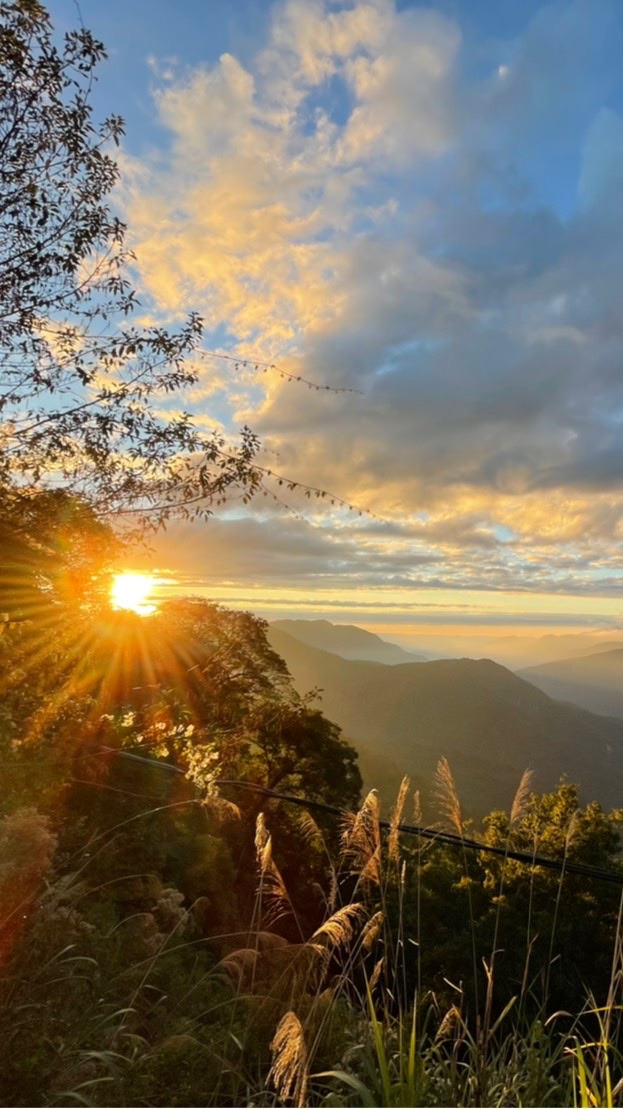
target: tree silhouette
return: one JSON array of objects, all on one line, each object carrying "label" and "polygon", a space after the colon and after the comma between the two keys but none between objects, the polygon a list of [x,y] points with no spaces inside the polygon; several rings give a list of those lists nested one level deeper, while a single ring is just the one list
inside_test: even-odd
[{"label": "tree silhouette", "polygon": [[161,414],[167,399],[198,380],[192,357],[202,334],[201,319],[192,312],[178,331],[132,325],[129,320],[138,301],[127,270],[132,257],[124,245],[126,227],[111,210],[110,194],[120,172],[109,150],[123,134],[123,120],[114,114],[96,126],[89,99],[98,63],[105,57],[104,46],[82,27],[67,33],[61,46],[56,46],[48,13],[38,0],[16,0],[0,4],[0,480],[6,489],[35,490],[54,484],[87,497],[101,515],[129,511],[140,526],[161,524],[172,514],[209,514],[214,505],[237,492],[249,497],[261,483],[262,472],[254,463],[259,441],[247,427],[231,442],[220,433],[201,433],[176,396],[175,415]]}]

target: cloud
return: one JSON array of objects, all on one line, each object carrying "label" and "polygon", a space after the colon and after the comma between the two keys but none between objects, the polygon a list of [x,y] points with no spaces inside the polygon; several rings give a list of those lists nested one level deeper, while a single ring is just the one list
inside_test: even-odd
[{"label": "cloud", "polygon": [[[263,436],[268,467],[334,492],[407,528],[381,545],[372,522],[362,524],[356,539],[328,534],[313,513],[314,531],[299,535],[283,522],[275,531],[285,542],[268,559],[277,577],[349,576],[365,584],[431,582],[440,559],[443,572],[434,579],[462,586],[479,579],[485,588],[611,589],[609,570],[619,570],[623,492],[623,314],[623,223],[619,217],[623,167],[623,122],[609,102],[620,80],[621,8],[607,0],[570,0],[544,5],[513,40],[483,44],[476,64],[460,25],[432,10],[380,1],[293,0],[273,7],[266,41],[246,67],[226,53],[214,66],[168,72],[155,89],[156,110],[171,139],[167,148],[128,162],[126,202],[143,284],[158,310],[172,315],[197,306],[222,349],[261,358],[324,384],[364,390],[365,397],[308,392],[268,374],[260,385],[240,377],[227,398],[218,379],[219,419],[250,423]],[[235,541],[237,581],[262,564],[268,535],[263,524],[222,524]],[[194,400],[200,416],[208,420],[215,393],[207,363]],[[476,549],[479,563],[459,567],[457,559]]]},{"label": "cloud", "polygon": [[579,182],[579,193],[586,205],[597,213],[603,206],[611,216],[610,208],[620,199],[623,184],[623,118],[615,111],[605,107],[600,109],[589,130],[582,151],[582,164]]},{"label": "cloud", "polygon": [[574,506],[567,503],[551,526],[549,536],[536,541],[531,533],[529,513],[518,521],[515,533],[491,526],[477,512],[461,517],[452,512],[408,525],[375,528],[358,519],[329,529],[325,518],[320,525],[266,511],[251,518],[225,514],[208,525],[189,522],[175,525],[164,535],[156,538],[150,562],[162,572],[168,571],[188,589],[204,591],[216,597],[235,589],[243,599],[250,589],[275,593],[298,590],[298,603],[324,595],[341,596],[356,588],[362,605],[365,598],[378,597],[388,610],[397,604],[414,605],[422,592],[429,608],[436,593],[472,594],[525,593],[619,597],[623,589],[620,552],[617,560],[615,540],[604,544],[595,556],[595,543],[584,542],[578,531],[587,521],[574,513]]}]

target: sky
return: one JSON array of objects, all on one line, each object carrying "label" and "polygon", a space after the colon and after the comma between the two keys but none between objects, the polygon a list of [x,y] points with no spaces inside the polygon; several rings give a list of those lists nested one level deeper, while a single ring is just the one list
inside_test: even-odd
[{"label": "sky", "polygon": [[[152,562],[172,584],[269,616],[322,616],[417,639],[418,630],[623,628],[623,206],[623,6],[619,0],[439,0],[428,5],[397,0],[107,0],[80,0],[81,18],[109,49],[93,98],[97,113],[118,112],[127,120],[117,198],[137,260],[134,274],[145,316],[174,324],[193,308],[206,320],[205,350],[270,364],[322,387],[318,390],[205,354],[198,363],[200,381],[184,400],[202,426],[230,431],[248,424],[262,437],[262,464],[292,479],[328,491],[363,513],[284,493],[285,508],[268,498],[245,508],[236,501],[208,522],[176,525],[156,541]],[[76,6],[69,0],[55,0],[48,6],[59,31],[76,25]]]}]

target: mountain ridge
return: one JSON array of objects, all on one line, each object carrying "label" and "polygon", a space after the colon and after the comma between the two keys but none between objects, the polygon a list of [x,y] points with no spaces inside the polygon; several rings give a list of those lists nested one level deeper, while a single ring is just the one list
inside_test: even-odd
[{"label": "mountain ridge", "polygon": [[455,659],[401,664],[389,667],[374,662],[347,660],[301,643],[274,626],[268,631],[272,646],[284,658],[301,694],[315,688],[323,690],[318,707],[341,727],[346,738],[362,751],[361,763],[367,788],[378,785],[387,803],[398,783],[393,772],[385,782],[370,780],[366,763],[381,758],[392,763],[430,797],[432,780],[438,759],[447,757],[454,772],[461,799],[470,815],[480,816],[497,807],[509,808],[522,773],[528,767],[534,770],[536,790],[552,789],[564,773],[579,784],[584,801],[598,800],[605,806],[618,807],[623,799],[623,723],[553,699],[529,682],[492,660]]},{"label": "mountain ridge", "polygon": [[574,703],[592,712],[607,716],[623,717],[623,646],[612,649],[558,660],[537,666],[523,668],[516,673],[552,697]]},{"label": "mountain ridge", "polygon": [[331,652],[343,658],[373,661],[389,665],[395,665],[405,662],[427,661],[427,656],[420,653],[408,651],[398,645],[392,643],[375,634],[352,624],[335,624],[326,620],[283,619],[272,622],[270,626],[278,629],[311,647]]}]

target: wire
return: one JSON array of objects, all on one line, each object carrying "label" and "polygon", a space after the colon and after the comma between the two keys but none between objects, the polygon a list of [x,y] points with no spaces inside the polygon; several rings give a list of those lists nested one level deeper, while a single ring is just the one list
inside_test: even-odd
[{"label": "wire", "polygon": [[[623,871],[619,872],[591,866],[566,859],[555,859],[506,847],[497,847],[451,833],[420,825],[399,823],[397,827],[401,833],[500,857],[535,867],[592,878],[613,884],[623,885]],[[353,814],[344,809],[326,803],[279,792],[247,781],[216,779],[213,785],[245,790],[269,798],[342,818]],[[183,773],[179,768],[170,763],[158,762],[124,751],[118,751],[121,756],[166,770]],[[379,826],[390,830],[390,821],[380,819]],[[114,750],[108,747],[103,750]]]},{"label": "wire", "polygon": [[72,777],[70,780],[72,783],[84,785],[89,787],[102,788],[126,796],[143,800],[156,801],[163,799],[157,795],[142,794],[112,786],[107,783],[76,778]]},{"label": "wire", "polygon": [[115,753],[131,760],[149,765],[149,766],[159,768],[184,775],[185,771],[173,764],[159,760],[152,759],[137,755],[130,752],[121,750],[108,746],[101,745],[97,751],[104,751],[108,753]]},{"label": "wire", "polygon": [[[595,878],[607,882],[623,885],[623,872],[611,871],[571,861],[566,859],[558,860],[530,853],[489,845],[454,834],[419,825],[401,823],[396,826],[402,833],[485,853],[547,869]],[[252,783],[235,780],[215,780],[215,785],[244,789],[277,800],[318,811],[323,811],[335,816],[353,815],[346,810],[320,802],[281,793]],[[380,827],[388,830],[391,826],[390,821],[379,820]]]},{"label": "wire", "polygon": [[[497,847],[451,833],[420,825],[401,823],[396,826],[401,833],[500,857],[509,860],[521,862],[531,866],[592,878],[613,884],[623,885],[623,871],[619,872],[591,866],[566,859],[555,859],[506,847]],[[342,818],[353,814],[344,809],[322,802],[283,793],[246,781],[217,779],[213,785],[246,790],[269,798]],[[183,773],[179,768],[170,763],[158,762],[124,751],[118,751],[121,756],[166,770]],[[390,821],[380,819],[379,826],[388,830],[391,826]]]},{"label": "wire", "polygon": [[[612,884],[623,885],[623,871],[619,872],[596,867],[566,859],[555,859],[506,847],[498,847],[452,833],[416,824],[398,823],[397,830],[404,834],[483,853],[526,864],[535,867],[592,878]],[[245,790],[261,796],[341,818],[354,814],[342,808],[306,798],[279,792],[248,781],[217,779],[213,784],[217,786]],[[169,772],[184,774],[183,770],[173,764],[137,755],[130,752],[102,745],[97,752],[107,752]],[[381,828],[390,829],[392,822],[381,819],[378,824]],[[106,784],[94,782],[88,784],[101,787]]]}]

